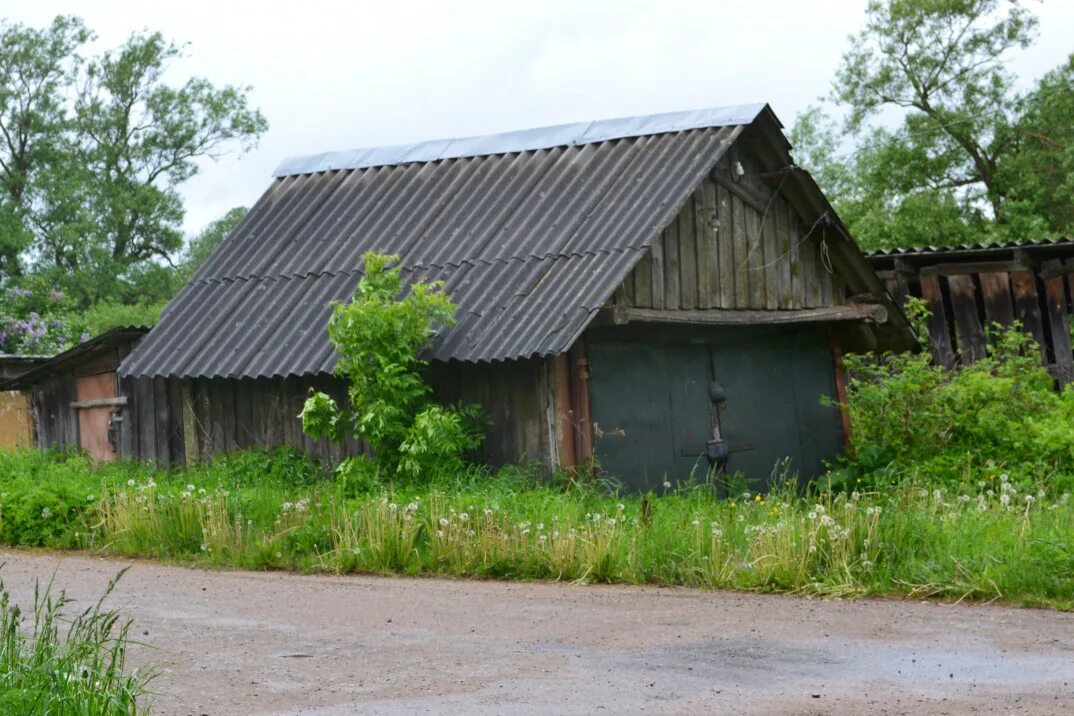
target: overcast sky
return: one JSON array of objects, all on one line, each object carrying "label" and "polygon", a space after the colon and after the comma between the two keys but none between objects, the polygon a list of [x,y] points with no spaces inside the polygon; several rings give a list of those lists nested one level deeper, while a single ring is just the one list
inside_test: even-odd
[{"label": "overcast sky", "polygon": [[[188,57],[174,66],[169,76],[177,82],[196,74],[217,84],[251,85],[252,102],[264,112],[271,126],[253,152],[206,163],[186,188],[189,230],[193,232],[237,205],[251,205],[268,184],[274,167],[286,156],[502,131],[575,121],[767,101],[788,126],[798,112],[827,92],[849,35],[858,31],[864,23],[864,0],[714,0],[695,2],[629,2],[625,0],[547,0],[519,2],[274,2],[105,0],[0,0],[0,14],[8,20],[43,26],[57,14],[80,14],[100,37],[99,47],[119,45],[134,30],[159,30],[174,41],[186,43]],[[1050,0],[1030,4],[1042,21],[1037,45],[1013,58],[1012,67],[1026,83],[1060,63],[1074,48],[1074,1]]]}]

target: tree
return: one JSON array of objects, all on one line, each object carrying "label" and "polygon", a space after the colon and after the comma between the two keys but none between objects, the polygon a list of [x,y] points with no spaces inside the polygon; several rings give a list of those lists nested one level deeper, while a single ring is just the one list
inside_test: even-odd
[{"label": "tree", "polygon": [[209,257],[219,246],[227,236],[246,216],[248,209],[240,206],[231,209],[223,216],[207,225],[204,229],[191,239],[186,249],[181,272],[184,280],[189,280]]},{"label": "tree", "polygon": [[316,391],[307,401],[301,414],[304,431],[313,437],[341,442],[350,435],[373,449],[376,459],[352,458],[340,465],[343,478],[363,478],[378,471],[409,478],[447,473],[462,466],[462,453],[477,447],[483,439],[476,428],[477,406],[444,407],[432,401],[424,373],[427,364],[419,356],[429,345],[437,327],[454,324],[455,306],[443,291],[443,282],[404,284],[397,256],[387,256],[370,252],[363,257],[364,273],[350,303],[336,303],[328,327],[329,337],[340,355],[334,373],[348,382],[349,409],[341,408],[332,397]]},{"label": "tree", "polygon": [[[831,128],[835,123],[817,108],[805,113],[792,133],[801,165],[816,170],[819,182],[832,196],[845,221],[865,245],[939,244],[1038,234],[1071,226],[1062,216],[1060,170],[1070,128],[1052,120],[1060,116],[1053,109],[1073,103],[1069,71],[1058,70],[1044,79],[1036,91],[1021,97],[1005,64],[1009,52],[1029,45],[1035,36],[1036,19],[1015,0],[873,0],[868,4],[866,28],[853,39],[838,71],[830,100],[847,110],[842,133]],[[850,137],[853,151],[842,157],[835,149]]]},{"label": "tree", "polygon": [[85,60],[79,53],[93,36],[79,19],[59,17],[44,31],[17,25],[0,25],[0,67],[6,71],[0,96],[0,128],[5,129],[5,145],[0,150],[0,182],[6,190],[3,252],[7,277],[23,269],[8,257],[29,253],[35,268],[70,288],[84,304],[118,297],[147,276],[160,281],[152,266],[170,265],[182,246],[183,201],[178,188],[198,171],[199,160],[217,157],[230,149],[249,150],[268,126],[262,114],[248,105],[248,87],[215,87],[207,80],[195,77],[176,87],[165,83],[162,75],[183,50],[157,33],[136,33],[121,47]]}]

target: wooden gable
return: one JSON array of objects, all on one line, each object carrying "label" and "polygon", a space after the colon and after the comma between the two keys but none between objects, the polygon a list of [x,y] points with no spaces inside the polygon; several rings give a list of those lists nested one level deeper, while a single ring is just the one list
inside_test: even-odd
[{"label": "wooden gable", "polygon": [[[669,310],[720,309],[786,310],[819,308],[846,304],[846,283],[832,267],[820,226],[811,232],[779,190],[760,178],[763,168],[744,153],[730,151],[691,196],[673,220],[615,293],[614,304],[635,308]],[[741,162],[744,174],[737,177],[736,162]]]}]

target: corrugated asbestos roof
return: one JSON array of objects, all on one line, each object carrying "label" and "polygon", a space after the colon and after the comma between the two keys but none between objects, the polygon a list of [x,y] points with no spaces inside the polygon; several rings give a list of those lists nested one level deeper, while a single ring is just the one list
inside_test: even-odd
[{"label": "corrugated asbestos roof", "polygon": [[408,278],[443,279],[458,308],[458,323],[437,338],[430,359],[490,362],[565,352],[686,199],[747,124],[768,108],[757,106],[591,123],[470,140],[450,140],[438,149],[397,148],[359,151],[284,162],[279,177],[162,315],[159,324],[122,365],[121,374],[187,377],[266,377],[329,373],[337,360],[326,331],[330,301],[349,299],[358,281],[360,257],[369,250],[401,254]]},{"label": "corrugated asbestos roof", "polygon": [[1021,240],[1001,242],[973,242],[944,246],[900,247],[868,251],[864,254],[869,258],[896,257],[952,253],[975,252],[998,250],[1064,247],[1074,247],[1074,238],[1060,237],[1032,240]]}]

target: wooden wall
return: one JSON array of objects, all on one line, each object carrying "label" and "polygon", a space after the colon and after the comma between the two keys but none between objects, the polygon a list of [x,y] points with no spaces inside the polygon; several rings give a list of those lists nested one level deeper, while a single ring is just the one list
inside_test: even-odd
[{"label": "wooden wall", "polygon": [[21,448],[33,445],[33,430],[30,401],[26,393],[15,391],[0,392],[0,449]]},{"label": "wooden wall", "polygon": [[[341,404],[346,404],[345,384],[333,377],[244,380],[210,379],[189,380],[149,379],[123,379],[120,392],[127,397],[121,448],[124,457],[166,465],[202,461],[254,447],[268,448],[294,444],[328,465],[337,463],[345,456],[361,454],[364,448],[351,438],[343,447],[324,440],[313,440],[304,434],[298,416],[311,388],[328,393]],[[550,360],[535,359],[490,365],[436,364],[433,377],[438,399],[446,401],[483,404],[493,422],[479,457],[493,466],[510,462],[548,462],[554,456],[556,437],[548,427],[555,408]]]},{"label": "wooden wall", "polygon": [[269,449],[283,445],[292,445],[329,464],[338,463],[344,456],[360,454],[363,448],[353,439],[341,446],[322,440],[314,440],[303,434],[299,414],[311,388],[325,392],[343,404],[346,398],[344,384],[336,378],[324,377],[246,380],[210,379],[184,380],[157,378],[123,379],[120,389],[129,401],[125,409],[121,456],[168,465],[209,460],[213,455],[225,455],[255,447]]},{"label": "wooden wall", "polygon": [[1074,259],[1046,259],[1038,265],[1025,265],[1009,261],[962,263],[955,262],[917,268],[907,265],[879,272],[893,297],[902,305],[911,295],[923,299],[932,314],[928,328],[931,349],[936,362],[947,367],[973,362],[987,354],[987,328],[995,323],[1006,326],[1017,320],[1033,336],[1040,348],[1042,362],[1062,386],[1074,381],[1074,354],[1072,350],[1070,317],[1074,314]]},{"label": "wooden wall", "polygon": [[524,360],[486,364],[474,364],[455,362],[433,364],[433,379],[438,400],[447,403],[481,404],[491,420],[491,428],[479,456],[486,464],[528,463],[559,464],[558,448],[556,386],[552,359],[535,358]]},{"label": "wooden wall", "polygon": [[830,271],[819,228],[811,234],[785,199],[766,185],[755,184],[745,175],[740,182],[731,179],[731,165],[725,162],[699,187],[617,291],[615,302],[632,307],[670,310],[691,309],[801,309],[844,304],[846,289],[842,277]]}]

